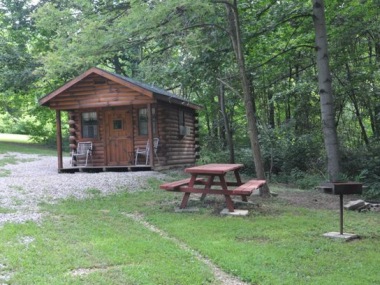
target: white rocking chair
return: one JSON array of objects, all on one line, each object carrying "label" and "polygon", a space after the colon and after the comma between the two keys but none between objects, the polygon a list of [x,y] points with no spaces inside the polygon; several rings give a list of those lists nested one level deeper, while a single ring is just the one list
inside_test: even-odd
[{"label": "white rocking chair", "polygon": [[84,166],[87,166],[89,158],[90,158],[92,162],[92,142],[78,142],[77,149],[72,151],[71,156],[71,160],[70,162],[71,166],[78,166],[79,161],[80,158],[84,158],[85,159],[85,163]]},{"label": "white rocking chair", "polygon": [[[135,153],[135,165],[139,164],[138,163],[138,156],[141,155],[145,156],[146,157],[146,161],[145,164],[147,165],[149,160],[150,148],[150,141],[148,140],[145,148],[136,148]],[[154,138],[153,143],[154,150],[154,154],[158,160],[160,162],[159,158],[157,154],[157,151],[159,143],[159,138]]]}]

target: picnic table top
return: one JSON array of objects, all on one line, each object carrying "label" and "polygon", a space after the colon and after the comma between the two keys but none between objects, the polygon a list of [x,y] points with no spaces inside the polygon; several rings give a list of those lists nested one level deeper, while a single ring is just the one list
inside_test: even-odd
[{"label": "picnic table top", "polygon": [[187,173],[194,174],[206,174],[223,175],[230,171],[238,170],[244,166],[243,164],[218,164],[214,163],[216,164],[209,164],[191,167],[185,169],[186,174]]}]

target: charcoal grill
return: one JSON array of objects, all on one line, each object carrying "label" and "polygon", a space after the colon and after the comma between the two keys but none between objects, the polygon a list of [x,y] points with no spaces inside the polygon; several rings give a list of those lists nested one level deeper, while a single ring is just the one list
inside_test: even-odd
[{"label": "charcoal grill", "polygon": [[[343,232],[343,195],[362,194],[362,183],[354,182],[332,182],[330,183],[326,183],[325,185],[326,189],[327,187],[331,189],[331,194],[335,195],[339,195],[340,201],[340,231],[339,233],[341,237],[353,237],[353,236],[357,237],[358,236],[349,234],[345,235]],[[325,235],[327,236],[331,236],[330,233]],[[331,233],[332,235],[335,233]]]}]

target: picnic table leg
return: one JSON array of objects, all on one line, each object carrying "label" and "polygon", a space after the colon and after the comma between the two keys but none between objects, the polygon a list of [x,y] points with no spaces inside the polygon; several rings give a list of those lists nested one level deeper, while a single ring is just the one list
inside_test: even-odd
[{"label": "picnic table leg", "polygon": [[240,176],[239,170],[235,170],[234,173],[236,180],[238,184],[238,186],[243,184]]},{"label": "picnic table leg", "polygon": [[234,204],[232,200],[230,195],[224,195],[225,197],[226,203],[227,209],[228,207],[229,212],[234,212]]},{"label": "picnic table leg", "polygon": [[190,194],[191,193],[188,192],[184,193],[184,194],[180,207],[180,209],[182,209],[186,208],[190,195]]},{"label": "picnic table leg", "polygon": [[[191,193],[189,192],[185,192],[183,197],[182,200],[180,207],[180,209],[182,209],[186,208],[189,198]],[[189,187],[194,187],[195,182],[197,177],[197,174],[193,174],[191,177],[189,184]]]},{"label": "picnic table leg", "polygon": [[[204,188],[210,189],[212,184],[213,184],[214,179],[214,175],[213,175],[209,176],[209,177],[206,183]],[[201,195],[201,200],[202,202],[205,198],[207,194],[205,194],[205,193]]]},{"label": "picnic table leg", "polygon": [[[229,211],[230,212],[234,212],[234,204],[232,200],[230,195],[224,195],[225,197],[226,205]],[[228,190],[227,184],[225,179],[224,175],[219,175],[219,177],[221,184],[223,190]],[[235,174],[236,176],[236,172],[235,170]]]}]

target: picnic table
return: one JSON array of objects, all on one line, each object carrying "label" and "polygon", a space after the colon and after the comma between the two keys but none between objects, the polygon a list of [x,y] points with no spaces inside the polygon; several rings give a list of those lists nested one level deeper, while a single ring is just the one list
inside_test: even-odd
[{"label": "picnic table", "polygon": [[[234,212],[234,204],[231,197],[235,195],[241,196],[243,201],[248,201],[247,197],[251,195],[253,191],[263,186],[267,182],[264,180],[260,180],[254,179],[247,182],[243,183],[240,176],[239,171],[243,166],[243,164],[208,164],[186,168],[185,172],[191,174],[190,178],[172,182],[165,183],[159,186],[160,188],[168,191],[175,191],[184,193],[180,207],[182,209],[186,208],[189,198],[191,193],[197,193],[202,194],[201,199],[204,199],[208,194],[224,195],[227,207],[229,212]],[[228,181],[226,175],[231,172],[234,173],[232,181]],[[215,180],[215,176],[220,179]]]}]

